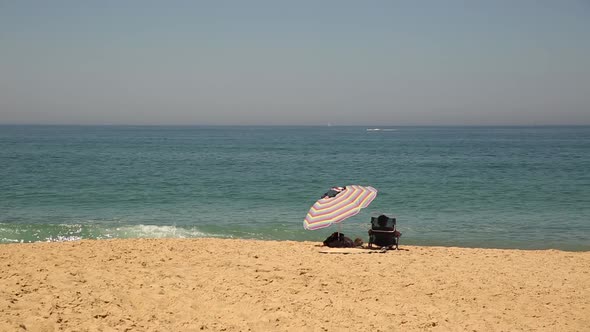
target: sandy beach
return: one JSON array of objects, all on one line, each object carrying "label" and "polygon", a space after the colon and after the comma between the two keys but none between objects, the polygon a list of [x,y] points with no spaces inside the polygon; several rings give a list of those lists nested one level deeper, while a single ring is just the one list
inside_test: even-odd
[{"label": "sandy beach", "polygon": [[400,246],[404,250],[353,254],[321,253],[324,248],[316,242],[265,241],[218,239],[134,239],[130,240],[92,240],[58,243],[0,244],[0,331],[343,331],[588,331],[590,324],[590,252],[536,251]]}]

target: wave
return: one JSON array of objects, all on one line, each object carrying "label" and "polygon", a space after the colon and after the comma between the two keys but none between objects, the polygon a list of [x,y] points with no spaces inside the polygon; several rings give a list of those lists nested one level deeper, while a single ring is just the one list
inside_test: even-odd
[{"label": "wave", "polygon": [[19,243],[42,242],[60,242],[77,241],[85,239],[104,239],[127,238],[189,238],[212,237],[220,237],[222,235],[203,232],[195,227],[181,227],[170,225],[163,226],[157,225],[146,225],[142,224],[134,225],[76,224],[14,224],[0,223],[0,243]]},{"label": "wave", "polygon": [[174,226],[141,225],[137,225],[117,227],[113,232],[113,237],[122,238],[189,238],[202,237],[215,236],[214,234],[210,234],[200,231],[196,228],[186,228]]}]

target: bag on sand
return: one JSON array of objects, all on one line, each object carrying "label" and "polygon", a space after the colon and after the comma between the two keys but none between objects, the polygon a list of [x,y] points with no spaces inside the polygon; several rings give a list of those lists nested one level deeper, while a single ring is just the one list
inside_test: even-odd
[{"label": "bag on sand", "polygon": [[345,237],[343,233],[335,232],[334,232],[327,238],[323,242],[324,245],[333,248],[343,248],[348,247],[352,248],[355,247],[355,243],[349,238]]}]

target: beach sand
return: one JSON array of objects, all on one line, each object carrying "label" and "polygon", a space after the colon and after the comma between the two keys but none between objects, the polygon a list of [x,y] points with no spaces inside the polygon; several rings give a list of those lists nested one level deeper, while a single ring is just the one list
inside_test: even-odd
[{"label": "beach sand", "polygon": [[537,251],[400,246],[404,250],[365,254],[324,254],[319,243],[309,242],[236,240],[232,239],[127,239],[123,240],[89,240],[59,243],[0,244],[0,331],[352,331],[590,331],[590,252]]}]

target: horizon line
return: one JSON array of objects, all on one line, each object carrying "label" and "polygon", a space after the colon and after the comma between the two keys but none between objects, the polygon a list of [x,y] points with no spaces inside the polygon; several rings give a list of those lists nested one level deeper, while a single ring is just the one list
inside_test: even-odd
[{"label": "horizon line", "polygon": [[55,126],[88,127],[174,127],[364,127],[375,128],[398,127],[579,127],[590,126],[590,123],[586,124],[400,124],[397,125],[393,124],[345,124],[341,125],[335,124],[131,124],[86,124],[82,123],[78,124],[67,124],[53,123],[49,124],[37,123],[0,123],[0,126]]}]

